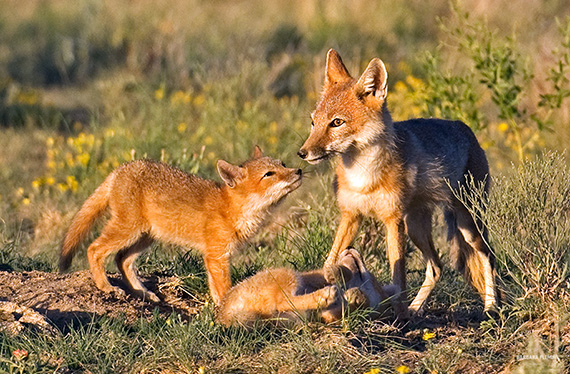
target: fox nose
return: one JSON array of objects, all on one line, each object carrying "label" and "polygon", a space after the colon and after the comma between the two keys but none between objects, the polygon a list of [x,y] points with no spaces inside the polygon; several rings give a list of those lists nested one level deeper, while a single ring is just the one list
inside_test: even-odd
[{"label": "fox nose", "polygon": [[300,149],[297,153],[297,154],[300,158],[305,159],[307,156],[307,151],[304,149]]},{"label": "fox nose", "polygon": [[296,174],[300,176],[302,176],[302,170],[301,169],[297,169]]}]

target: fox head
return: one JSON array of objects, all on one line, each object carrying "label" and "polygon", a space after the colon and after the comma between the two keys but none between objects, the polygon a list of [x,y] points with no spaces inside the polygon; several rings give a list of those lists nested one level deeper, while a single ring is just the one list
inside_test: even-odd
[{"label": "fox head", "polygon": [[253,209],[258,208],[262,208],[279,203],[285,196],[299,187],[302,181],[302,169],[287,168],[283,162],[263,155],[260,148],[256,145],[252,158],[241,165],[233,165],[223,160],[217,161],[217,169],[220,176],[229,189],[230,193],[234,195],[240,195],[248,201],[245,203]]},{"label": "fox head", "polygon": [[315,111],[311,114],[312,122],[310,135],[297,154],[310,163],[315,164],[336,154],[344,154],[352,147],[363,147],[378,139],[385,132],[389,116],[385,103],[387,91],[387,73],[383,62],[375,57],[358,80],[351,77],[340,56],[335,50],[331,49],[327,53],[326,73],[322,95],[316,107]]}]

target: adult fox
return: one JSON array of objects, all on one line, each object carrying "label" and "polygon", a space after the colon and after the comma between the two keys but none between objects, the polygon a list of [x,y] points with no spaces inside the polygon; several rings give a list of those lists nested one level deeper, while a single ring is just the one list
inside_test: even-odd
[{"label": "adult fox", "polygon": [[[426,264],[426,276],[421,288],[409,307],[410,313],[420,312],[440,275],[442,265],[432,239],[432,214],[436,206],[442,206],[447,225],[453,263],[475,287],[483,298],[485,311],[495,310],[499,302],[496,286],[495,258],[487,240],[487,229],[472,217],[464,205],[454,196],[454,192],[463,189],[469,194],[469,180],[483,184],[486,192],[490,183],[488,163],[485,154],[470,128],[461,122],[438,119],[416,119],[394,123],[387,108],[387,72],[382,61],[375,57],[358,80],[351,77],[337,52],[331,49],[327,54],[326,73],[322,95],[313,113],[311,133],[297,154],[313,165],[337,154],[341,158],[333,184],[341,212],[341,220],[326,264],[334,264],[339,253],[351,243],[363,216],[370,216],[382,220],[386,227],[387,250],[392,279],[405,297],[406,283],[405,249],[406,233],[423,254]],[[407,316],[407,309],[399,312],[403,318]]]},{"label": "adult fox", "polygon": [[105,274],[105,259],[114,253],[118,269],[134,291],[155,302],[159,301],[158,297],[146,289],[136,276],[134,262],[141,252],[155,240],[177,244],[188,248],[192,247],[203,253],[212,297],[216,305],[231,287],[229,261],[231,253],[252,237],[261,226],[273,208],[289,194],[300,186],[302,179],[302,170],[287,168],[282,162],[263,155],[260,147],[255,147],[253,158],[238,167],[220,159],[217,164],[218,173],[225,183],[221,184],[189,174],[163,163],[147,160],[139,160],[124,164],[113,171],[86,201],[74,218],[66,234],[62,245],[59,266],[62,271],[69,267],[74,254],[96,219],[109,207],[112,215],[99,236],[87,249],[91,272],[96,286],[106,292],[123,292],[110,284]]}]

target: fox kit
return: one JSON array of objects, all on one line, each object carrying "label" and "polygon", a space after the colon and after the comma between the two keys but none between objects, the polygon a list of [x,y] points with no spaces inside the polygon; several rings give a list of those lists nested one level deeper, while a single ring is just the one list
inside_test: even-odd
[{"label": "fox kit", "polygon": [[[420,311],[440,276],[442,266],[432,239],[432,214],[436,206],[443,207],[454,265],[477,289],[484,301],[485,311],[495,310],[499,301],[496,286],[495,258],[487,240],[487,230],[480,221],[473,218],[465,206],[455,198],[454,192],[462,190],[469,194],[469,180],[484,186],[486,192],[489,187],[489,170],[486,156],[469,127],[462,122],[437,119],[416,119],[393,123],[386,104],[387,86],[387,73],[383,62],[376,58],[372,60],[360,78],[356,80],[351,77],[337,52],[331,49],[327,56],[326,74],[322,96],[311,116],[312,124],[310,135],[297,154],[313,165],[334,155],[340,156],[334,184],[341,217],[327,264],[335,263],[340,251],[351,243],[363,216],[370,216],[383,221],[387,230],[387,249],[393,283],[401,288],[403,298],[406,290],[405,239],[406,233],[423,254],[426,264],[426,276],[421,288],[408,309],[415,314]],[[402,309],[401,316],[405,318],[408,312]]]},{"label": "fox kit", "polygon": [[312,320],[319,319],[329,323],[341,319],[344,308],[355,309],[359,307],[369,307],[383,312],[385,303],[381,302],[395,293],[395,287],[381,287],[374,276],[368,272],[360,255],[356,250],[349,248],[340,253],[337,264],[328,266],[323,269],[300,273],[286,268],[272,269],[266,270],[246,279],[232,288],[224,297],[217,312],[217,320],[227,326],[235,324],[251,327],[258,320],[271,320],[279,322],[294,322],[303,318]]},{"label": "fox kit", "polygon": [[218,172],[225,184],[202,179],[165,164],[148,160],[140,160],[124,164],[113,171],[86,201],[74,218],[64,238],[59,265],[61,271],[69,268],[74,253],[96,219],[109,207],[111,215],[101,234],[86,250],[93,278],[98,288],[106,292],[121,291],[111,286],[105,274],[105,258],[118,251],[115,259],[118,268],[133,290],[154,301],[159,301],[158,297],[144,287],[136,276],[134,263],[139,254],[156,239],[185,247],[193,247],[203,254],[212,297],[216,305],[230,288],[229,262],[230,254],[256,233],[272,208],[278,204],[288,194],[300,186],[302,178],[302,170],[287,168],[282,162],[264,156],[257,146],[253,158],[238,167],[219,159],[217,165]]}]

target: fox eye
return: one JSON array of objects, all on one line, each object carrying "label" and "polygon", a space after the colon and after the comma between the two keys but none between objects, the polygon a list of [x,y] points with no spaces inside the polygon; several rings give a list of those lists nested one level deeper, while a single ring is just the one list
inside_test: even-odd
[{"label": "fox eye", "polygon": [[330,123],[330,127],[338,127],[344,124],[345,122],[345,121],[338,118],[336,118]]},{"label": "fox eye", "polygon": [[264,178],[269,177],[274,175],[276,173],[273,171],[269,171],[265,173],[262,178]]}]

